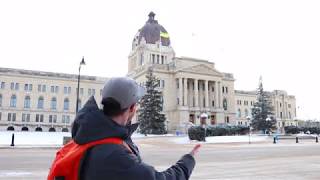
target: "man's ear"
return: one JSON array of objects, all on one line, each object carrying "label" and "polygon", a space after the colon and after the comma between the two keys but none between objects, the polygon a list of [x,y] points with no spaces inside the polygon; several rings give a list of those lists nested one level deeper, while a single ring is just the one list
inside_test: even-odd
[{"label": "man's ear", "polygon": [[130,106],[129,110],[130,112],[134,112],[136,108],[136,104],[134,104]]}]

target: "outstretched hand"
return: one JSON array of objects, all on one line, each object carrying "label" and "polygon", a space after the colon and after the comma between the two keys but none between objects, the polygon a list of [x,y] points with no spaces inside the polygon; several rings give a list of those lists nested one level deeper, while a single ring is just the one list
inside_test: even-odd
[{"label": "outstretched hand", "polygon": [[201,146],[201,144],[197,144],[197,146],[196,144],[190,153],[193,157],[194,156],[198,153]]}]

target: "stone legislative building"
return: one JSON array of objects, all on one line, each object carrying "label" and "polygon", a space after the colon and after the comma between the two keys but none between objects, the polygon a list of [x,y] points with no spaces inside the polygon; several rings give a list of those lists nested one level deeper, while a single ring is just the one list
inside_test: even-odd
[{"label": "stone legislative building", "polygon": [[[163,106],[168,122],[169,129],[178,129],[184,126],[184,124],[189,122],[200,124],[199,116],[203,113],[208,114],[209,118],[207,124],[216,125],[223,124],[244,125],[248,125],[253,105],[257,98],[255,91],[251,92],[239,91],[235,90],[234,83],[235,80],[232,73],[221,72],[215,68],[215,64],[206,60],[186,57],[176,57],[174,50],[171,46],[168,32],[155,19],[155,14],[151,12],[147,21],[143,27],[139,29],[132,42],[132,50],[128,59],[128,76],[133,78],[143,84],[146,80],[146,73],[151,66],[156,77],[160,78],[160,85],[159,89],[163,94]],[[285,91],[276,91],[270,92],[275,112],[274,113],[278,121],[277,126],[281,127],[295,123],[293,120],[296,116],[296,112],[295,97],[287,95]]]},{"label": "stone legislative building", "polygon": [[[133,38],[132,49],[128,58],[128,75],[142,85],[145,83],[147,70],[152,67],[155,76],[161,81],[158,88],[163,94],[163,110],[166,115],[168,129],[172,131],[183,129],[187,123],[191,122],[196,124],[200,123],[199,116],[203,113],[208,114],[209,118],[207,124],[216,125],[248,125],[253,105],[257,98],[255,91],[236,91],[234,85],[235,80],[232,73],[221,72],[215,68],[215,64],[207,60],[185,57],[176,57],[174,50],[171,46],[169,34],[155,19],[155,14],[151,12],[146,23]],[[36,131],[70,131],[71,124],[75,116],[77,84],[77,75],[14,69],[0,68],[0,130],[12,130],[19,131],[23,130]],[[270,93],[274,110],[274,115],[278,121],[276,125],[280,128],[286,126],[295,125],[296,109],[295,97],[288,94],[284,91],[276,90]],[[101,90],[108,78],[89,76],[81,76],[79,107],[93,94],[99,103],[101,99]]]}]

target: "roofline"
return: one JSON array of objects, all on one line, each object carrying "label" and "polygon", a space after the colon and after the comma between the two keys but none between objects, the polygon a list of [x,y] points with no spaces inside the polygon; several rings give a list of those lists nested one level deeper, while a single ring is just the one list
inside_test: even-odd
[{"label": "roofline", "polygon": [[[77,79],[78,77],[79,76],[75,74],[59,73],[42,71],[29,70],[21,69],[8,68],[4,68],[0,67],[0,73],[6,74],[8,74],[27,75],[43,77],[61,78],[68,79]],[[81,79],[83,80],[98,81],[105,81],[109,78],[103,77],[93,76],[81,75]]]},{"label": "roofline", "polygon": [[214,65],[216,63],[212,62],[208,61],[210,60],[201,59],[190,57],[182,56],[180,57],[174,57],[177,59],[182,60],[195,61],[209,63]]}]

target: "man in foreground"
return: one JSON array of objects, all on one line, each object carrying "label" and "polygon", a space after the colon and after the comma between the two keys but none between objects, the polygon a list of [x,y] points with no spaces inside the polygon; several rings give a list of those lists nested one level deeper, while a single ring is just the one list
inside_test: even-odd
[{"label": "man in foreground", "polygon": [[83,180],[160,180],[188,180],[195,165],[194,155],[198,152],[200,145],[196,145],[190,153],[185,155],[174,165],[169,168],[165,171],[161,172],[156,171],[153,167],[142,162],[138,149],[132,141],[130,137],[139,125],[130,123],[136,112],[138,102],[144,94],[144,89],[137,84],[133,79],[124,77],[122,78],[111,78],[105,85],[102,92],[102,100],[103,110],[99,109],[95,100],[92,96],[78,114],[74,123],[72,131],[72,136],[74,141],[79,144],[86,144],[95,141],[107,138],[120,138],[124,141],[122,145],[116,144],[107,144],[97,145],[89,149],[83,158],[81,163],[81,167],[79,171],[80,179]]}]

